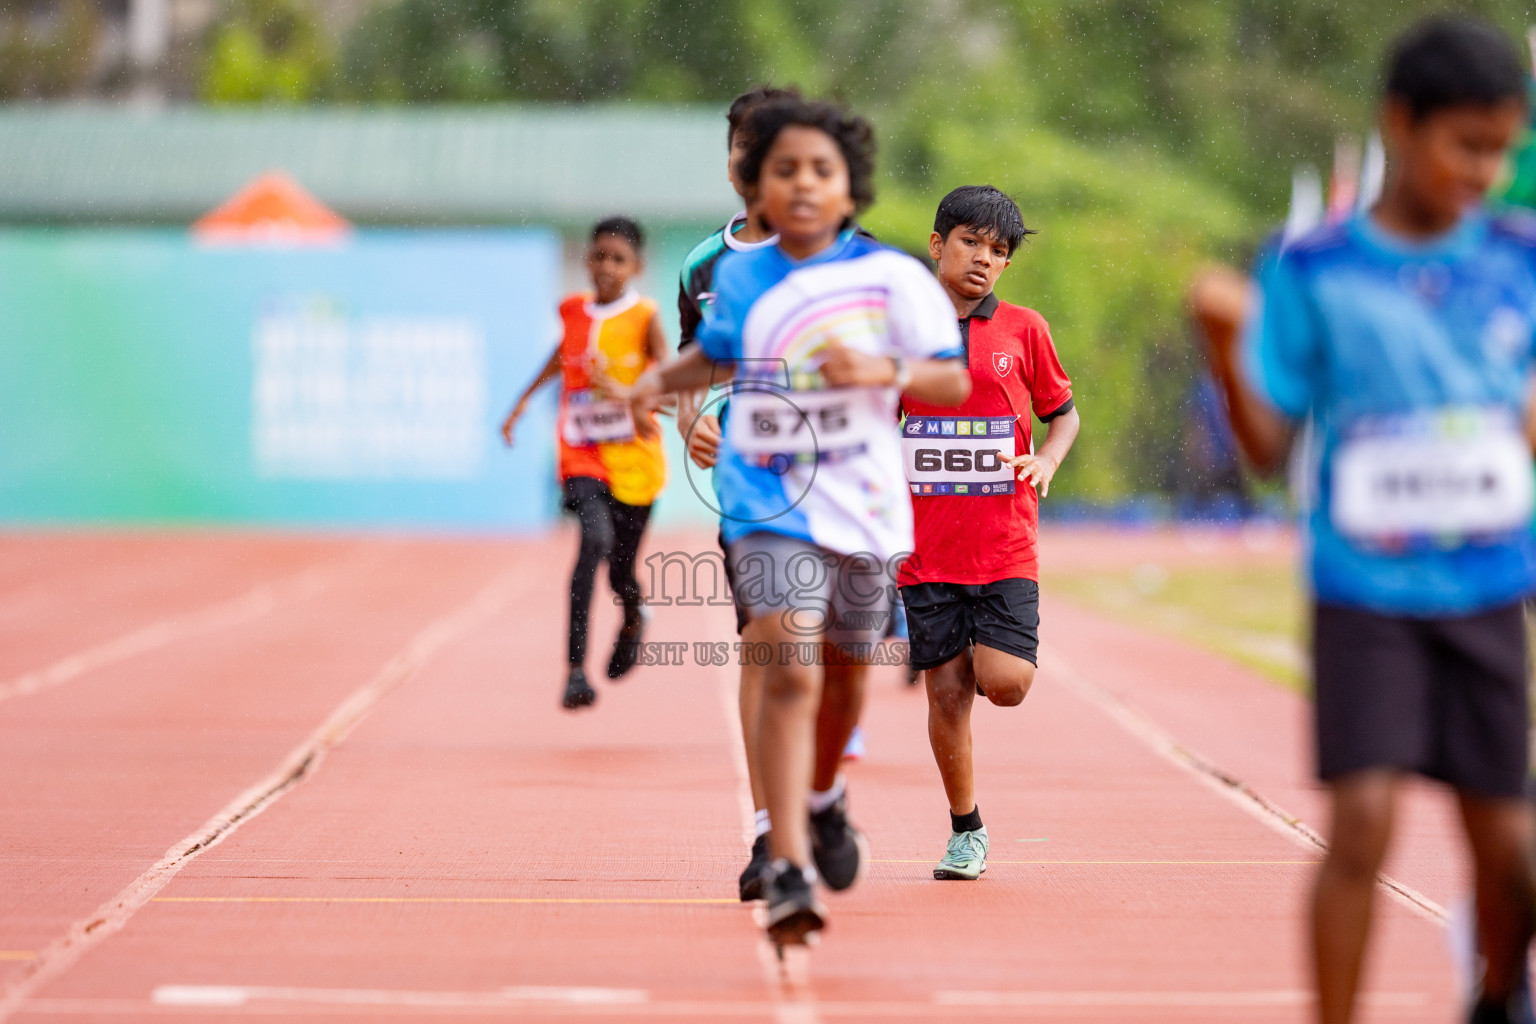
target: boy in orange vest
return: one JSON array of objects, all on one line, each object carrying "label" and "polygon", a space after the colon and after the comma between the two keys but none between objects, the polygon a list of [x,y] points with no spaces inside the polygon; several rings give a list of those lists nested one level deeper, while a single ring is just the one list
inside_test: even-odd
[{"label": "boy in orange vest", "polygon": [[592,705],[597,697],[584,672],[591,599],[599,562],[608,561],[610,587],[624,604],[624,621],[607,667],[607,678],[617,680],[635,665],[645,619],[634,563],[653,503],[665,481],[665,462],[659,432],[651,419],[632,417],[627,402],[628,389],[645,369],[667,358],[666,342],[653,300],[640,296],[631,284],[643,267],[643,237],[638,224],[627,218],[614,216],[595,225],[587,260],[594,291],[569,296],[559,305],[563,332],[561,343],[502,424],[507,446],[533,392],[557,376],[561,377],[559,468],[566,510],[576,514],[581,528],[580,550],[571,581],[568,645],[569,669],[562,705],[570,710]]}]

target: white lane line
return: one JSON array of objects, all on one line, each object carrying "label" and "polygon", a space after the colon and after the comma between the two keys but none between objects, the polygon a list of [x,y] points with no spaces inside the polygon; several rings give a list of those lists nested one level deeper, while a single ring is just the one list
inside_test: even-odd
[{"label": "white lane line", "polygon": [[153,990],[151,1000],[155,1005],[170,1006],[232,1007],[259,1001],[362,1006],[470,1007],[477,1006],[505,1006],[529,1003],[549,1003],[585,1006],[633,1005],[650,1001],[647,990],[596,987],[518,986],[483,992],[413,991],[362,989],[325,989],[252,986],[162,985]]},{"label": "white lane line", "polygon": [[98,669],[186,639],[238,625],[266,615],[285,603],[300,601],[314,596],[326,588],[338,574],[338,567],[351,557],[314,566],[282,580],[263,583],[239,596],[187,612],[169,616],[101,644],[66,656],[45,667],[0,683],[0,701],[31,695],[63,684]]},{"label": "white lane line", "polygon": [[717,690],[728,729],[728,747],[737,783],[736,794],[738,809],[742,825],[742,838],[745,843],[751,844],[755,837],[755,810],[743,742],[739,698],[739,676],[733,676],[728,667],[719,672]]},{"label": "white lane line", "polygon": [[[1173,1007],[1281,1007],[1310,1005],[1314,998],[1312,991],[1287,989],[1250,991],[1046,991],[956,991],[934,993],[934,1004],[946,1006],[987,1007],[1115,1007],[1138,1008]],[[1371,1005],[1394,1007],[1415,1007],[1427,1004],[1427,994],[1419,992],[1362,993],[1360,999]]]},{"label": "white lane line", "polygon": [[[722,1020],[736,1018],[759,1019],[778,1012],[779,1004],[757,999],[655,999],[646,990],[540,987],[479,992],[295,989],[231,986],[161,986],[150,1000],[99,998],[41,998],[28,1003],[27,1014],[144,1016],[192,1011],[202,1016],[235,1015],[283,1016],[307,1019],[333,1015],[356,1016],[362,1007],[371,1016],[479,1016],[592,1019],[602,1017]],[[1075,1010],[1114,1010],[1116,1019],[1170,1020],[1169,1011],[1213,1011],[1220,1019],[1279,1020],[1264,1010],[1292,1010],[1310,1005],[1312,993],[1300,990],[1267,991],[1178,991],[938,992],[929,999],[830,1000],[815,1005],[825,1018],[890,1019],[1001,1019],[1079,1017]],[[1433,1005],[1423,992],[1377,992],[1361,994],[1363,1003],[1384,1009],[1422,1009]]]},{"label": "white lane line", "polygon": [[[758,936],[757,951],[765,981],[773,998],[773,1011],[776,1024],[821,1024],[817,1006],[809,986],[808,951],[803,948],[787,948],[782,962],[778,957],[771,942],[764,936]],[[739,699],[739,671],[724,666],[717,673],[717,690],[727,727],[727,742],[737,782],[736,791],[744,841],[751,842],[755,830],[755,813],[743,743]],[[761,929],[767,920],[760,908],[753,913],[754,923]],[[725,619],[722,612],[716,618]]]},{"label": "white lane line", "polygon": [[465,604],[428,624],[368,682],[344,699],[304,742],[292,751],[275,771],[236,797],[197,830],[172,847],[162,859],[88,917],[76,922],[69,930],[44,949],[0,989],[0,1023],[7,1019],[40,987],[67,970],[95,945],[122,928],[137,910],[150,901],[194,858],[217,844],[318,770],[326,755],[391,692],[413,677],[437,650],[491,618],[508,603],[519,575],[515,570],[498,578]]},{"label": "white lane line", "polygon": [[[1117,694],[1090,680],[1053,653],[1051,674],[1079,697],[1098,707],[1163,759],[1187,772],[1211,789],[1298,845],[1310,850],[1327,852],[1326,840],[1302,820],[1254,789],[1241,778],[1180,743],[1169,733],[1132,707]],[[1415,914],[1440,926],[1448,924],[1449,916],[1445,908],[1419,891],[1385,874],[1378,874],[1378,882],[1388,895]]]}]

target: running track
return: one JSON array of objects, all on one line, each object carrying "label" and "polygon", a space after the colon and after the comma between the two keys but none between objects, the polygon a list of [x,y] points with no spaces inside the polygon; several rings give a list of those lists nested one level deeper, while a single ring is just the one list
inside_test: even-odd
[{"label": "running track", "polygon": [[[212,534],[9,534],[0,546],[0,1020],[508,1017],[532,1021],[715,1020],[776,1022],[1017,1019],[1062,1021],[1297,1022],[1307,1019],[1302,909],[1323,803],[1308,779],[1304,704],[1225,661],[1045,598],[1041,673],[1021,709],[976,705],[979,797],[994,842],[990,870],[979,884],[933,882],[928,872],[947,835],[944,801],[925,741],[923,696],[878,669],[866,718],[871,754],[849,770],[854,816],[870,835],[876,861],[860,889],[830,901],[834,917],[821,948],[778,967],[734,893],[747,813],[733,717],[734,668],[646,666],[576,717],[556,708],[572,532],[530,541],[331,539]],[[1408,800],[1368,975],[1369,1022],[1451,1021],[1455,985],[1437,916],[1467,888],[1444,797],[1424,788]],[[1047,533],[1045,557],[1056,568],[1166,560],[1289,558],[1285,538],[1256,550],[1237,537]],[[658,607],[653,640],[733,639],[728,608]],[[600,666],[617,621],[601,590],[591,665]],[[712,537],[668,536],[651,547],[708,550]]]}]

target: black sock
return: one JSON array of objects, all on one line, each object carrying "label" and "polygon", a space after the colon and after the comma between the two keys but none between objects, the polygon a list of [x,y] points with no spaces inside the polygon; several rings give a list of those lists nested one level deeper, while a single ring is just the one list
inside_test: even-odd
[{"label": "black sock", "polygon": [[1471,1018],[1472,1024],[1510,1024],[1517,1020],[1524,1020],[1519,1009],[1519,1001],[1523,996],[1523,988],[1502,1000],[1494,999],[1484,996],[1479,998]]},{"label": "black sock", "polygon": [[973,806],[972,811],[965,815],[956,815],[951,812],[950,816],[953,832],[957,833],[982,829],[982,822],[979,812],[979,806]]}]

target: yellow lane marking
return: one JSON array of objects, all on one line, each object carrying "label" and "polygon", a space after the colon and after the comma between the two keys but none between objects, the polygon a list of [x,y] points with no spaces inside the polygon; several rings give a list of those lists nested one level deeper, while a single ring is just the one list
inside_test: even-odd
[{"label": "yellow lane marking", "polygon": [[208,896],[204,897],[154,897],[151,902],[162,903],[350,903],[369,904],[373,903],[422,904],[588,904],[611,905],[701,905],[738,904],[740,900],[724,898],[584,898],[516,897],[377,897],[277,896]]},{"label": "yellow lane marking", "polygon": [[[1115,865],[1234,866],[1307,865],[1322,863],[1320,859],[1294,860],[997,860],[989,858],[987,864],[1030,865],[1097,865],[1102,866]],[[935,863],[930,860],[886,860],[874,859],[870,863],[885,864],[922,864]]]}]

